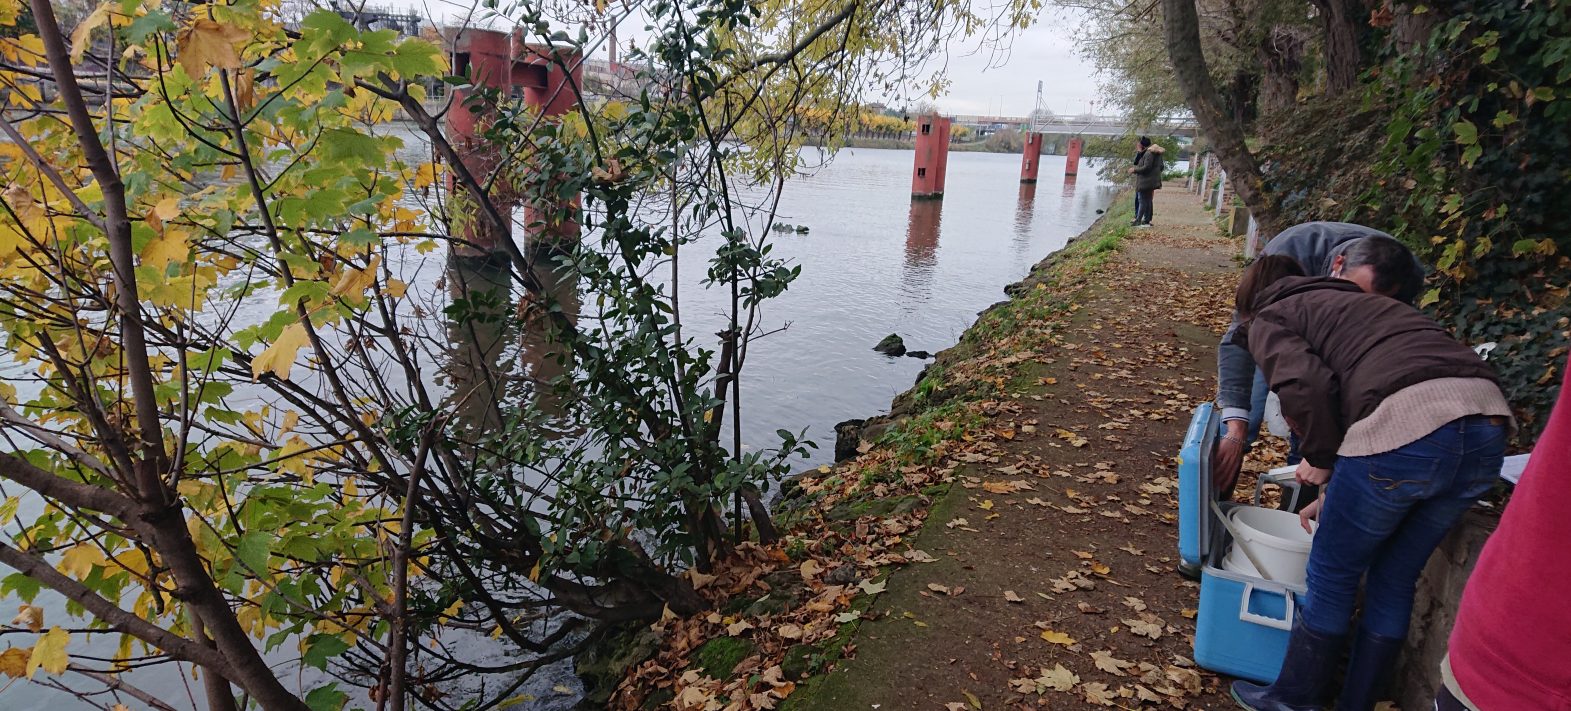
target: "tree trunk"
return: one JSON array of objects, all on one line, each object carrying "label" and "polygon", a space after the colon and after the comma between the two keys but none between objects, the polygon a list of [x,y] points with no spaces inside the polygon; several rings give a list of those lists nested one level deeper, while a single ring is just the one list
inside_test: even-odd
[{"label": "tree trunk", "polygon": [[1163,0],[1166,43],[1175,75],[1203,135],[1231,178],[1233,187],[1259,223],[1262,235],[1268,237],[1281,230],[1276,200],[1263,189],[1261,171],[1255,158],[1246,145],[1243,129],[1226,107],[1211,75],[1201,48],[1199,21],[1194,0]]},{"label": "tree trunk", "polygon": [[1358,35],[1369,19],[1369,12],[1363,0],[1311,0],[1321,16],[1324,32],[1325,47],[1324,56],[1328,95],[1335,96],[1354,87],[1364,62]]},{"label": "tree trunk", "polygon": [[1228,94],[1228,99],[1232,112],[1234,121],[1245,131],[1249,129],[1258,113],[1256,106],[1256,98],[1260,82],[1258,78],[1250,72],[1242,71],[1236,71],[1229,83]]},{"label": "tree trunk", "polygon": [[103,196],[105,229],[115,282],[125,366],[137,418],[140,457],[134,462],[133,480],[143,520],[132,525],[164,560],[176,583],[174,597],[187,604],[206,626],[228,667],[229,680],[242,687],[265,709],[307,709],[306,705],[275,677],[237,621],[232,608],[215,585],[189,534],[181,505],[165,487],[162,474],[167,461],[148,350],[145,344],[141,306],[136,289],[131,227],[124,186],[79,88],[65,41],[51,5],[44,0],[30,0],[34,18],[57,89],[86,164]]},{"label": "tree trunk", "polygon": [[1296,107],[1300,73],[1302,69],[1305,42],[1302,35],[1290,28],[1275,27],[1265,35],[1256,49],[1257,58],[1263,69],[1259,103],[1262,116]]},{"label": "tree trunk", "polygon": [[1413,13],[1417,3],[1397,2],[1391,9],[1393,14],[1391,36],[1398,53],[1405,56],[1424,47],[1427,43],[1432,32],[1444,18],[1441,8],[1430,5],[1425,6],[1425,12],[1418,14]]}]

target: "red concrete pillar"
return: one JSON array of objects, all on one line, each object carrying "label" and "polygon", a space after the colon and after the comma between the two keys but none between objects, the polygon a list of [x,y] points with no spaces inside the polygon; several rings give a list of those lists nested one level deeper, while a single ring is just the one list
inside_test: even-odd
[{"label": "red concrete pillar", "polygon": [[[473,86],[506,92],[511,84],[511,39],[507,33],[465,27],[451,37],[452,65],[456,74],[469,76]],[[446,116],[447,136],[467,170],[481,182],[487,182],[500,159],[497,150],[481,136],[495,117],[469,110],[465,101],[474,91],[469,88],[456,88],[451,95],[451,107]],[[463,242],[455,247],[458,254],[465,256],[482,256],[496,251],[504,239],[511,239],[510,233],[497,230],[479,215],[478,209],[458,210],[466,214],[466,218],[449,225],[450,234]],[[491,197],[503,215],[510,215],[515,202],[500,193]],[[447,183],[449,194],[460,200],[468,199],[467,194],[457,188],[455,175],[450,170]]]},{"label": "red concrete pillar", "polygon": [[1038,176],[1039,166],[1043,135],[1038,133],[1028,133],[1024,144],[1020,179],[1021,183],[1036,183]]},{"label": "red concrete pillar", "polygon": [[913,172],[912,197],[919,199],[941,199],[944,191],[944,182],[947,166],[947,156],[949,144],[950,119],[935,115],[925,115],[916,118],[915,164]]},{"label": "red concrete pillar", "polygon": [[1076,176],[1078,173],[1078,169],[1083,147],[1083,139],[1077,136],[1069,139],[1067,149],[1065,172],[1065,176]]},{"label": "red concrete pillar", "polygon": [[[523,89],[523,95],[527,105],[538,109],[547,120],[553,120],[578,109],[582,84],[583,57],[572,47],[531,44],[520,46],[514,79]],[[555,250],[575,241],[580,233],[576,217],[581,202],[576,195],[564,201],[549,200],[524,203],[526,242],[531,249]]]}]

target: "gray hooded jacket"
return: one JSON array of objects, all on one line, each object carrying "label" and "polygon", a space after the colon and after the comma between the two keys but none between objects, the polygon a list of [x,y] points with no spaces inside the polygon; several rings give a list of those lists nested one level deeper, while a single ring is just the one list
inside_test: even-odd
[{"label": "gray hooded jacket", "polygon": [[[1295,258],[1311,278],[1329,276],[1334,258],[1343,253],[1351,241],[1369,237],[1396,239],[1387,233],[1368,227],[1351,223],[1318,221],[1299,224],[1282,231],[1265,246],[1261,255],[1282,255]],[[1222,339],[1218,353],[1218,403],[1223,410],[1223,419],[1248,419],[1256,365],[1249,351],[1233,342],[1238,325],[1237,313]]]}]

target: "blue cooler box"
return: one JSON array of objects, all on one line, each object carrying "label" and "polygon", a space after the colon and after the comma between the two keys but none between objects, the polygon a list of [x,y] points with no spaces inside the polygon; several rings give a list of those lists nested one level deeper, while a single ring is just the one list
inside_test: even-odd
[{"label": "blue cooler box", "polygon": [[[1179,539],[1180,571],[1200,576],[1200,591],[1193,658],[1201,667],[1231,676],[1267,683],[1274,681],[1284,658],[1297,602],[1294,596],[1304,594],[1303,586],[1290,586],[1222,569],[1222,562],[1231,545],[1231,538],[1209,505],[1215,494],[1210,478],[1211,455],[1219,432],[1214,406],[1208,402],[1197,407],[1181,449],[1179,468]],[[1254,495],[1257,502],[1267,480],[1297,490],[1290,476],[1285,480],[1281,477],[1262,477]],[[1224,512],[1236,504],[1221,503]]]}]

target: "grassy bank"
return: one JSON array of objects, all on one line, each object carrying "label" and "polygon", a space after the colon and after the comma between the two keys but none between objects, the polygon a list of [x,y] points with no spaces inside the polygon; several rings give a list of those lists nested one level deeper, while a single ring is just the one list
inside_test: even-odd
[{"label": "grassy bank", "polygon": [[636,631],[626,646],[654,651],[645,659],[633,661],[608,706],[621,709],[652,709],[674,702],[678,707],[773,708],[813,709],[823,675],[840,661],[892,569],[932,558],[911,546],[929,521],[931,509],[950,492],[959,463],[977,456],[981,441],[992,438],[993,421],[1008,407],[999,401],[1021,368],[1075,312],[1078,297],[1127,238],[1133,203],[1127,194],[1087,231],[1007,290],[1013,297],[986,310],[954,347],[941,353],[915,386],[895,401],[893,419],[856,459],[808,473],[787,484],[779,512],[782,540],[771,546],[745,546],[713,576],[695,578],[715,611],[690,618],[668,618],[647,631]]}]

